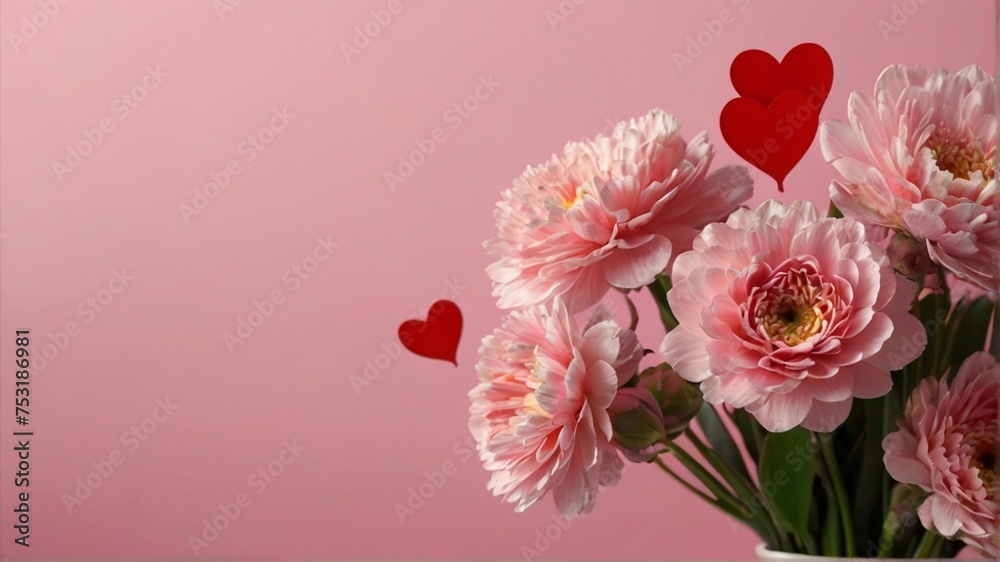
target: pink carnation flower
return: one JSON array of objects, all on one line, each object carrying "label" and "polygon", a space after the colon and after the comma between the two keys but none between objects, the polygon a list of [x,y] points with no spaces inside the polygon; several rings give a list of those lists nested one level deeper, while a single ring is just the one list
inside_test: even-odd
[{"label": "pink carnation flower", "polygon": [[512,312],[501,329],[483,339],[477,368],[481,383],[471,391],[470,429],[478,444],[481,460],[492,473],[488,488],[508,502],[517,503],[515,511],[521,512],[551,490],[560,513],[569,519],[592,511],[599,487],[616,484],[623,466],[612,439],[612,426],[608,411],[620,386],[634,376],[643,352],[634,332],[618,327],[601,307],[581,332],[563,304],[557,299],[549,312],[543,305]]},{"label": "pink carnation flower", "polygon": [[998,445],[998,401],[1000,397],[1000,366],[987,352],[979,352],[969,357],[962,365],[951,384],[930,377],[923,379],[907,404],[904,417],[899,423],[899,430],[886,436],[883,442],[885,465],[890,475],[899,482],[916,485],[930,494],[917,509],[924,527],[952,539],[958,538],[995,558],[1000,558],[1000,537],[997,530],[1000,517],[1000,481],[995,465]]},{"label": "pink carnation flower", "polygon": [[724,218],[752,195],[752,182],[745,168],[730,166],[708,173],[714,151],[704,132],[686,144],[674,117],[657,109],[643,117],[618,124],[611,136],[567,144],[562,153],[537,167],[529,167],[503,195],[495,213],[499,236],[485,243],[489,253],[500,258],[486,270],[494,282],[494,293],[501,308],[521,307],[545,302],[560,295],[572,312],[594,305],[610,288],[635,289],[647,285],[670,264],[671,257],[688,248],[698,230],[706,224]]},{"label": "pink carnation flower", "polygon": [[890,371],[901,368],[919,355],[925,343],[923,326],[908,311],[916,285],[893,272],[881,249],[867,242],[864,226],[854,220],[825,218],[809,202],[799,201],[788,207],[774,200],[763,203],[756,211],[742,209],[732,214],[726,223],[710,224],[694,242],[694,249],[678,256],[673,268],[674,288],[668,293],[669,303],[681,326],[668,333],[661,346],[663,356],[684,379],[700,383],[706,401],[746,409],[767,429],[779,433],[800,425],[815,431],[831,431],[843,422],[851,410],[853,398],[872,398],[884,395],[892,386]]},{"label": "pink carnation flower", "polygon": [[923,242],[931,259],[960,278],[985,289],[996,290],[1000,249],[1000,222],[998,216],[1000,194],[993,166],[997,137],[997,92],[994,78],[974,65],[951,75],[942,68],[929,73],[920,67],[888,66],[876,83],[874,97],[857,91],[851,94],[848,111],[850,124],[834,121],[824,122],[819,135],[825,157],[846,179],[832,184],[831,197],[844,214],[872,226],[905,232]]}]

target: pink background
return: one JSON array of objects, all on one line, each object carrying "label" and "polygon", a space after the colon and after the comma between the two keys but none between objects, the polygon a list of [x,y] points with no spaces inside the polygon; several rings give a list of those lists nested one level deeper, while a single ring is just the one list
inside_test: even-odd
[{"label": "pink background", "polygon": [[[630,466],[620,485],[601,494],[595,514],[555,533],[550,499],[519,515],[485,491],[487,476],[463,441],[478,341],[501,322],[483,269],[490,261],[479,244],[493,234],[492,206],[514,177],[564,145],[658,106],[678,115],[688,138],[706,128],[716,144],[718,165],[737,161],[718,133],[718,111],[734,94],[728,79],[729,62],[743,49],[760,48],[781,56],[798,42],[818,42],[830,50],[837,73],[822,118],[844,118],[850,90],[870,90],[881,69],[892,62],[957,69],[973,62],[994,69],[995,7],[989,0],[808,2],[747,0],[627,2],[563,0],[566,15],[550,24],[560,1],[408,1],[349,61],[342,48],[389,2],[245,1],[220,17],[217,5],[227,1],[70,1],[50,17],[38,16],[47,0],[4,1],[0,10],[0,93],[2,297],[0,387],[0,557],[21,558],[183,558],[195,556],[189,540],[242,493],[251,501],[199,554],[206,558],[305,559],[329,558],[520,559],[546,529],[558,537],[538,553],[545,558],[751,558],[755,537],[678,488],[652,466]],[[14,546],[13,331],[30,328],[36,361],[31,381],[31,549]],[[394,351],[396,326],[421,314],[447,290],[466,314],[458,367]],[[831,172],[815,144],[787,181],[786,200],[805,197],[825,206]],[[266,320],[232,354],[222,338],[277,289],[282,297]],[[232,159],[240,172],[188,222],[179,209]],[[384,174],[438,128],[434,152],[392,191]],[[103,121],[113,127],[73,171],[57,177],[52,165]],[[726,9],[731,22],[680,72],[672,57]],[[272,110],[283,108],[294,117],[251,162],[243,142],[271,122]],[[444,466],[450,473],[402,524],[394,507]],[[96,467],[114,468],[71,514],[63,502]],[[643,294],[640,336],[649,348],[662,338],[651,301]],[[140,430],[145,442],[121,438],[169,398],[177,410]],[[465,117],[449,111],[492,77],[494,85]],[[885,38],[877,24],[902,6],[919,8]],[[756,202],[777,195],[773,181],[756,172]],[[338,244],[328,260],[311,262],[318,236]],[[11,40],[33,16],[44,25],[15,48]],[[281,474],[263,488],[248,477],[269,465]],[[368,360],[378,371],[368,386],[354,388]],[[295,287],[287,270],[319,265]],[[283,440],[306,448],[281,464]],[[119,99],[137,87],[135,108]],[[122,289],[112,271],[135,277]],[[145,81],[148,66],[167,75]]]}]

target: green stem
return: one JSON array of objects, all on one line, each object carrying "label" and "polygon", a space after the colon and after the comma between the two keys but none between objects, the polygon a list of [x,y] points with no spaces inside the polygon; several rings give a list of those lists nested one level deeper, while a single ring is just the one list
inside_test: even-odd
[{"label": "green stem", "polygon": [[[924,375],[924,371],[925,353],[921,352],[917,359],[903,368],[902,387],[902,395],[908,397],[912,389],[910,386],[911,381],[917,380]],[[916,281],[917,285],[917,289],[910,307],[911,314],[917,317],[926,332],[926,324],[929,319],[921,315],[921,297],[925,284],[925,274],[921,274]],[[942,337],[942,331],[939,327],[933,336],[936,344],[936,339]],[[935,315],[931,313],[931,319]]]},{"label": "green stem", "polygon": [[[714,406],[710,406],[707,410],[709,410],[711,414],[715,419],[721,429],[725,439],[732,448],[739,452],[739,448],[729,429],[725,424],[723,419]],[[733,466],[741,475],[750,476],[745,462],[743,459],[742,453],[739,454],[739,466]]]},{"label": "green stem", "polygon": [[[747,450],[754,462],[758,462],[763,449],[763,443],[764,437],[761,433],[762,429],[758,422],[744,411],[740,410],[735,410],[731,411],[723,407],[723,410],[728,418],[738,429],[743,437],[743,441]],[[738,417],[745,422],[742,425]]]},{"label": "green stem", "polygon": [[940,281],[940,287],[944,296],[950,308],[952,302],[951,297],[951,293],[949,285],[945,281],[947,278],[945,270],[942,266],[938,265],[937,268],[937,276]]},{"label": "green stem", "polygon": [[755,496],[759,501],[761,495],[752,483],[733,468],[717,453],[705,444],[689,427],[684,433],[693,444],[698,451],[731,487],[745,503]]},{"label": "green stem", "polygon": [[993,313],[992,326],[991,340],[987,346],[994,358],[1000,358],[1000,311],[999,307],[994,307]]},{"label": "green stem", "polygon": [[[882,420],[881,435],[887,435],[897,429],[897,422],[902,414],[904,404],[906,399],[900,395],[900,389],[894,386],[885,396],[876,400],[881,401]],[[892,496],[893,482],[887,471],[882,471],[881,477],[882,481],[881,490],[882,498],[881,513],[886,514],[890,513]],[[881,452],[881,446],[876,450]]]},{"label": "green stem", "polygon": [[639,315],[635,305],[629,296],[627,291],[623,291],[622,293],[628,307],[630,315],[630,321],[629,330],[635,332],[639,319]]},{"label": "green stem", "polygon": [[735,505],[731,499],[722,500],[714,498],[698,489],[691,484],[673,470],[661,459],[657,456],[653,460],[662,470],[672,477],[686,489],[694,494],[701,499],[714,506],[738,521],[742,521],[752,528],[756,532],[766,541],[770,544],[777,544],[777,538],[767,529],[760,528],[755,520],[746,518],[740,511],[739,506]]},{"label": "green stem", "polygon": [[772,529],[763,523],[760,517],[753,513],[748,517],[743,512],[746,508],[715,476],[708,471],[693,457],[682,448],[671,440],[666,438],[661,441],[687,470],[724,504],[731,508],[734,516],[745,522],[755,530],[768,544],[782,546],[779,540],[780,536]]},{"label": "green stem", "polygon": [[832,439],[819,439],[826,466],[832,483],[840,516],[844,539],[846,557],[856,557],[856,549],[853,526],[850,516],[850,509],[846,491],[834,450],[832,444]]},{"label": "green stem", "polygon": [[941,554],[948,542],[944,537],[939,536],[935,542],[931,552],[931,558],[942,558]]},{"label": "green stem", "polygon": [[843,543],[843,538],[841,526],[841,520],[836,502],[834,501],[835,495],[833,484],[828,470],[824,463],[818,463],[816,473],[819,481],[827,499],[826,512],[824,516],[822,528],[822,542],[823,556],[834,557],[841,555],[840,547]]},{"label": "green stem", "polygon": [[[931,363],[931,371],[928,373],[918,373],[918,377],[933,376],[942,379],[948,364],[948,360],[951,356],[957,334],[949,334],[945,337],[946,333],[942,333],[935,343],[934,352]],[[956,316],[965,311],[951,310],[952,315]]]},{"label": "green stem", "polygon": [[703,467],[686,451],[671,440],[666,438],[661,441],[686,469],[709,489],[718,499],[727,503],[738,511],[741,506],[738,499],[733,496],[732,492],[725,487],[718,479]]},{"label": "green stem", "polygon": [[[837,556],[840,544],[842,544],[842,532],[839,519],[837,516],[837,509],[835,504],[829,500],[824,520],[822,544],[824,556]],[[825,481],[823,486],[828,497],[833,498],[832,487]]]},{"label": "green stem", "polygon": [[759,523],[755,528],[767,529],[768,533],[780,538],[780,527],[775,520],[773,515],[767,507],[762,496],[748,476],[742,475],[714,450],[707,446],[689,427],[684,433],[704,458],[712,467],[732,488],[742,505],[747,506],[754,505],[753,499],[761,506],[761,510],[754,510],[752,518]]},{"label": "green stem", "polygon": [[[955,334],[950,334],[950,337],[944,337],[946,333],[943,325],[939,330],[940,333],[935,344],[934,354],[931,363],[931,373],[918,373],[918,377],[933,376],[940,378],[947,366],[947,360],[951,355]],[[937,274],[945,300],[945,304],[950,316],[959,313],[951,299],[950,289],[945,281],[946,277],[943,268],[937,267]],[[942,353],[942,345],[946,340],[948,340],[944,350],[946,352]],[[903,396],[905,400],[909,396]],[[948,318],[949,322],[953,318]],[[960,304],[963,299],[960,299]]]},{"label": "green stem", "polygon": [[933,558],[939,553],[944,543],[943,537],[929,531],[926,531],[923,536],[914,555],[914,558]]},{"label": "green stem", "polygon": [[667,294],[672,287],[669,277],[661,274],[657,276],[651,284],[647,286],[655,301],[658,307],[664,328],[668,332],[677,327],[679,323],[673,314],[667,298]]},{"label": "green stem", "polygon": [[894,519],[894,515],[891,511],[883,523],[882,530],[877,544],[879,548],[878,558],[890,558],[892,554],[892,549],[894,545],[892,523]]},{"label": "green stem", "polygon": [[804,535],[799,536],[804,544],[807,554],[812,555],[819,555],[820,552],[814,539],[809,533],[802,534]]},{"label": "green stem", "polygon": [[697,488],[686,480],[667,465],[662,459],[658,456],[654,458],[654,463],[658,466],[665,472],[672,477],[686,489],[704,501],[717,507],[718,508],[735,517],[740,517],[740,515],[722,502],[717,499],[710,496]]}]

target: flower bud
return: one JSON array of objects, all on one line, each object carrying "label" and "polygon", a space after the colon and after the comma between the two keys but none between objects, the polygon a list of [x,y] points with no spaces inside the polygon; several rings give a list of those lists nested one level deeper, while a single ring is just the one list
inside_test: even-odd
[{"label": "flower bud", "polygon": [[635,386],[620,389],[609,410],[611,417],[615,440],[626,457],[633,462],[649,462],[657,455],[656,444],[664,438],[673,438],[684,432],[701,407],[703,400],[702,395],[697,386],[682,379],[666,365],[662,364],[645,370],[637,376]]},{"label": "flower bud", "polygon": [[663,416],[656,398],[647,390],[640,388],[622,388],[618,392],[608,411],[611,418],[614,439],[628,459],[637,462],[648,462],[655,456],[654,447],[664,436]]},{"label": "flower bud", "polygon": [[649,391],[658,402],[663,418],[664,429],[666,437],[673,438],[683,433],[701,408],[703,401],[703,396],[698,386],[683,379],[675,372],[665,364],[644,370],[639,376],[637,387]]},{"label": "flower bud", "polygon": [[931,262],[925,244],[903,232],[899,232],[893,236],[886,250],[887,255],[894,269],[908,278],[915,279],[927,273],[931,267]]}]

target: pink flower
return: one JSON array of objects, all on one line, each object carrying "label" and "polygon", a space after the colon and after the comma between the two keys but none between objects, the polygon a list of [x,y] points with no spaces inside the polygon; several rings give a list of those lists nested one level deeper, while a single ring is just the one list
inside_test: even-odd
[{"label": "pink flower", "polygon": [[917,510],[924,527],[951,539],[958,538],[995,558],[1000,558],[1000,537],[997,532],[1000,518],[1000,478],[995,465],[998,448],[998,401],[1000,397],[1000,366],[987,352],[979,352],[966,359],[949,387],[946,380],[939,381],[931,377],[923,379],[908,401],[904,417],[899,422],[899,430],[888,435],[883,441],[885,465],[890,475],[899,482],[916,485],[929,494]]},{"label": "pink flower", "polygon": [[491,254],[500,258],[486,270],[494,282],[494,292],[502,309],[543,303],[560,295],[572,312],[594,305],[610,288],[635,289],[648,284],[668,267],[672,256],[688,248],[700,227],[724,218],[752,195],[752,181],[744,167],[727,167],[708,173],[714,151],[704,132],[686,144],[675,118],[657,109],[643,117],[618,124],[609,138],[600,136],[593,140],[567,144],[562,153],[537,167],[529,167],[503,195],[495,213],[499,236],[484,243]]},{"label": "pink flower", "polygon": [[543,305],[512,312],[501,329],[483,339],[477,369],[481,383],[471,391],[470,430],[478,443],[481,461],[492,474],[488,488],[508,502],[517,504],[515,510],[521,512],[551,490],[560,512],[568,518],[591,512],[599,487],[617,483],[623,464],[612,441],[612,427],[608,412],[619,387],[635,374],[643,352],[634,332],[618,327],[601,306],[581,332],[563,304],[557,299],[549,312]]},{"label": "pink flower", "polygon": [[1000,194],[993,166],[997,136],[997,92],[994,78],[974,65],[953,74],[941,69],[929,73],[920,67],[888,66],[876,83],[874,97],[855,91],[849,100],[849,123],[825,121],[819,134],[825,158],[842,174],[846,181],[831,184],[831,198],[844,214],[873,227],[903,231],[923,242],[931,259],[960,278],[985,289],[996,290],[1000,255]]},{"label": "pink flower", "polygon": [[694,242],[694,249],[679,256],[672,270],[674,286],[667,296],[680,326],[666,335],[661,347],[662,355],[684,379],[700,383],[706,402],[744,407],[769,431],[782,432],[799,425],[814,431],[831,431],[843,422],[851,410],[853,399],[883,396],[892,386],[890,371],[901,368],[920,354],[925,344],[924,328],[908,311],[916,285],[894,273],[880,248],[867,242],[863,225],[851,219],[823,218],[809,202],[799,201],[788,207],[772,199],[753,211],[740,209],[724,223],[710,224]]}]

